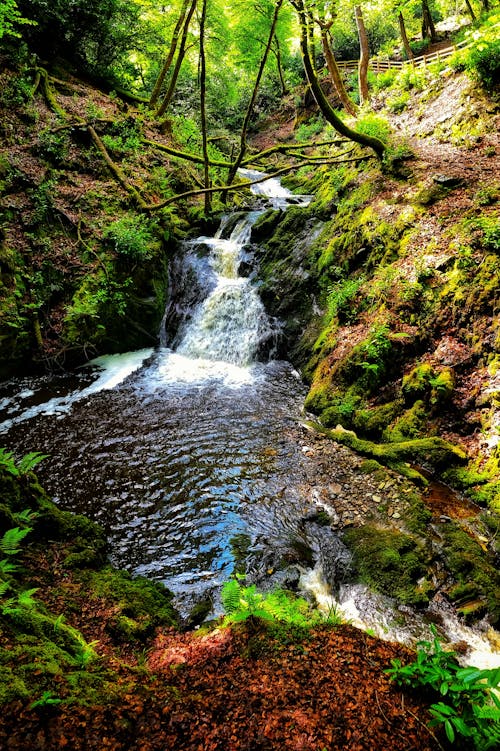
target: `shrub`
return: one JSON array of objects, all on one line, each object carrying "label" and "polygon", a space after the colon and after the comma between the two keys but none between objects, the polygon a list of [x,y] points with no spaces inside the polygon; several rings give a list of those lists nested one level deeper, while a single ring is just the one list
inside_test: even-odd
[{"label": "shrub", "polygon": [[370,113],[357,120],[356,129],[360,132],[373,137],[379,138],[382,142],[387,143],[390,133],[390,128],[389,124],[385,118]]},{"label": "shrub", "polygon": [[154,232],[156,224],[143,215],[126,215],[115,221],[105,230],[104,236],[113,242],[114,248],[118,255],[126,257],[133,261],[147,260],[152,257],[154,248]]},{"label": "shrub", "polygon": [[500,741],[500,699],[496,693],[500,680],[500,668],[489,670],[483,670],[473,667],[462,668],[457,661],[454,653],[443,649],[438,639],[434,638],[433,642],[423,641],[418,644],[417,660],[409,665],[403,666],[400,660],[393,660],[391,669],[386,671],[397,684],[413,687],[427,686],[442,700],[431,705],[430,712],[433,718],[430,726],[443,725],[449,742],[453,743],[458,735],[471,740],[474,748],[478,751],[485,751],[499,747]]},{"label": "shrub", "polygon": [[465,59],[465,65],[467,70],[474,76],[489,90],[493,90],[500,80],[500,38],[493,39],[485,38],[477,41],[468,52]]}]

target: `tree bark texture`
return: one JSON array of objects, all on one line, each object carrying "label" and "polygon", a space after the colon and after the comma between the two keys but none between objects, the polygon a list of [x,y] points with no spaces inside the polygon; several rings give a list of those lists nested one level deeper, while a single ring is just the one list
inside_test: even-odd
[{"label": "tree bark texture", "polygon": [[184,21],[183,31],[175,65],[167,92],[161,104],[156,113],[157,117],[163,116],[173,96],[177,82],[178,77],[185,53],[187,38],[189,30],[189,26],[197,4],[197,0],[192,0],[191,5]]},{"label": "tree bark texture", "polygon": [[[203,0],[202,11],[200,22],[200,109],[204,166],[204,188],[210,188],[209,163],[207,128],[206,103],[206,67],[205,44],[205,28],[207,9],[207,0]],[[209,192],[205,192],[204,197],[204,204],[205,214],[209,214],[211,209],[211,196]]]},{"label": "tree bark texture", "polygon": [[402,41],[405,52],[408,60],[412,60],[414,56],[410,46],[407,34],[406,29],[404,18],[402,12],[399,12],[398,19],[399,28]]},{"label": "tree bark texture", "polygon": [[359,6],[355,6],[355,16],[360,46],[360,56],[358,70],[358,77],[360,101],[364,103],[368,101],[369,97],[368,82],[367,78],[369,61],[369,52],[368,39],[363,19],[361,7]]},{"label": "tree bark texture", "polygon": [[189,3],[190,0],[185,0],[175,26],[170,44],[168,53],[163,66],[157,79],[149,102],[149,107],[153,108],[157,101],[164,81],[173,61],[177,47],[181,29],[185,19]]},{"label": "tree bark texture", "polygon": [[321,27],[321,37],[323,50],[329,73],[335,89],[346,111],[354,117],[357,113],[357,108],[355,104],[349,96],[346,89],[331,46],[327,28]]}]

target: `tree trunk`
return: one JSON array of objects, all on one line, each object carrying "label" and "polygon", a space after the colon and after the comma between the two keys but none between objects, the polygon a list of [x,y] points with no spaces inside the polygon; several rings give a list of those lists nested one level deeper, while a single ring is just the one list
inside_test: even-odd
[{"label": "tree trunk", "polygon": [[303,0],[291,0],[292,4],[298,12],[300,21],[301,35],[300,46],[304,67],[309,84],[314,97],[325,119],[334,127],[336,131],[350,140],[373,149],[377,156],[382,160],[386,147],[380,139],[359,132],[349,127],[338,117],[325,96],[319,83],[317,75],[311,58],[308,41],[309,41],[309,35],[307,19]]},{"label": "tree trunk", "polygon": [[197,4],[197,0],[192,0],[189,10],[185,18],[184,23],[181,41],[176,61],[168,89],[162,102],[156,113],[156,117],[161,117],[165,112],[173,96],[182,62],[184,58],[189,26]]},{"label": "tree trunk", "polygon": [[288,90],[286,86],[283,70],[281,55],[281,50],[278,38],[275,32],[274,37],[275,49],[273,50],[276,57],[278,72],[283,97],[288,94]]},{"label": "tree trunk", "polygon": [[402,12],[399,12],[398,19],[400,33],[404,49],[408,60],[412,60],[414,56],[410,46],[406,30],[404,18]]},{"label": "tree trunk", "polygon": [[465,0],[466,6],[471,17],[471,19],[474,23],[476,20],[476,16],[472,7],[470,0]]},{"label": "tree trunk", "polygon": [[246,140],[249,125],[264,70],[271,48],[277,24],[279,12],[282,6],[283,0],[277,0],[272,21],[268,39],[260,64],[250,101],[247,108],[240,136],[240,145],[239,152],[228,174],[228,185],[232,183],[244,157],[247,149]]},{"label": "tree trunk", "polygon": [[437,35],[435,27],[428,3],[428,0],[422,0],[422,35],[423,39],[429,37],[431,42],[437,42]]},{"label": "tree trunk", "polygon": [[[206,104],[206,67],[205,44],[205,28],[207,8],[207,0],[203,0],[202,11],[200,22],[200,109],[204,166],[204,187],[210,188],[209,163],[207,129]],[[204,204],[205,214],[209,214],[211,209],[211,196],[209,192],[204,193]]]},{"label": "tree trunk", "polygon": [[357,113],[357,108],[354,102],[352,101],[347,92],[328,38],[328,31],[325,27],[321,27],[321,37],[323,50],[331,79],[337,93],[346,111],[354,117]]},{"label": "tree trunk", "polygon": [[170,44],[169,51],[159,75],[156,81],[149,103],[149,107],[153,108],[157,101],[164,81],[173,61],[177,47],[181,29],[185,19],[189,2],[191,0],[184,0],[184,2],[174,30]]},{"label": "tree trunk", "polygon": [[359,92],[361,104],[367,102],[369,98],[369,94],[367,77],[369,61],[369,52],[368,39],[363,19],[361,7],[359,6],[355,6],[355,15],[360,47],[360,57],[358,71]]}]

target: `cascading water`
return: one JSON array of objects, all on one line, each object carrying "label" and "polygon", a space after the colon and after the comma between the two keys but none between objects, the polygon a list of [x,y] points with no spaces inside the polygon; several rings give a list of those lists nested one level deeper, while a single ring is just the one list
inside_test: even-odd
[{"label": "cascading water", "polygon": [[215,238],[198,238],[197,244],[205,244],[210,250],[210,264],[216,276],[216,285],[205,300],[198,306],[176,349],[177,353],[192,359],[201,359],[216,360],[246,367],[253,362],[260,343],[273,334],[273,329],[258,294],[248,279],[238,275],[238,271],[242,249],[249,242],[252,223],[259,214],[253,213],[238,222],[228,239],[221,238],[219,233]]},{"label": "cascading water", "polygon": [[[410,638],[411,630],[395,629],[385,614],[393,610],[355,585],[341,586],[335,602],[324,579],[341,578],[349,563],[345,549],[329,527],[320,527],[312,520],[323,490],[327,491],[331,478],[315,466],[297,423],[306,390],[288,362],[256,362],[263,345],[274,339],[279,328],[266,314],[250,278],[238,274],[258,211],[243,215],[233,224],[228,216],[214,238],[201,237],[186,244],[184,296],[178,302],[176,334],[170,349],[163,338],[161,348],[100,358],[89,368],[61,376],[16,379],[0,388],[0,442],[19,453],[38,450],[52,457],[38,467],[42,482],[59,506],[88,515],[105,526],[110,541],[112,562],[133,572],[161,580],[174,592],[177,607],[186,615],[196,600],[209,596],[215,599],[222,583],[230,576],[237,561],[245,561],[249,575],[257,582],[269,581],[269,571],[278,571],[270,584],[290,586],[298,584],[301,551],[312,550],[316,566],[312,571],[303,565],[302,584],[329,608],[338,604],[349,617],[370,627],[384,623],[380,636]],[[274,208],[284,209],[290,203],[305,205],[309,199],[290,195],[275,179],[256,184],[253,192]],[[476,653],[488,647],[473,632],[454,631],[475,645]],[[245,170],[242,176],[257,179],[260,174]],[[408,624],[416,623],[415,613],[408,612]]]}]

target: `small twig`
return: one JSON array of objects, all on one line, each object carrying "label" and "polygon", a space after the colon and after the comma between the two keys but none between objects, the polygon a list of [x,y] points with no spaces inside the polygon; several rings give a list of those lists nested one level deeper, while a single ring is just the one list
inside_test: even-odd
[{"label": "small twig", "polygon": [[426,724],[414,713],[410,709],[405,709],[403,704],[403,710],[409,713],[428,733],[436,743],[441,751],[446,751],[442,745],[436,736]]},{"label": "small twig", "polygon": [[375,696],[377,703],[379,709],[381,713],[388,725],[392,725],[393,724],[386,715],[383,710],[378,697],[378,693],[375,689]]}]

